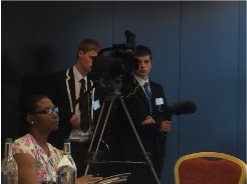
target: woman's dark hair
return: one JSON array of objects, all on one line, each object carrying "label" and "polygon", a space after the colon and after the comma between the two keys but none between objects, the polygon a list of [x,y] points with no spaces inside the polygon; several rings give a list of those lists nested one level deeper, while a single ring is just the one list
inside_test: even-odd
[{"label": "woman's dark hair", "polygon": [[38,102],[43,98],[49,98],[45,95],[32,95],[34,96],[30,96],[25,99],[25,103],[24,104],[23,109],[20,110],[18,117],[18,136],[22,136],[28,133],[29,132],[29,128],[26,117],[27,115],[32,113],[35,112],[35,111],[37,107],[37,102]]},{"label": "woman's dark hair", "polygon": [[28,114],[34,113],[37,107],[37,101],[38,103],[41,99],[45,98],[49,98],[45,95],[36,95],[28,97],[24,106],[24,112],[25,116]]}]

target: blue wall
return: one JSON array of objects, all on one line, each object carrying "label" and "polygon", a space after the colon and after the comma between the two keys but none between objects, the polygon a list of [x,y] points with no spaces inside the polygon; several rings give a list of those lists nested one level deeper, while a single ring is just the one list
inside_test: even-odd
[{"label": "blue wall", "polygon": [[[2,119],[1,123],[2,129],[2,144],[6,136],[17,138],[18,131],[16,127],[17,121],[17,111],[18,99],[25,81],[41,77],[50,72],[64,69],[74,64],[75,60],[76,50],[81,40],[90,37],[97,39],[105,47],[109,47],[114,43],[125,43],[124,31],[128,29],[135,33],[137,44],[144,44],[152,48],[154,56],[153,67],[151,78],[162,84],[170,105],[180,100],[195,100],[198,106],[198,111],[193,114],[177,116],[173,116],[173,123],[171,132],[168,137],[167,148],[167,157],[165,161],[162,183],[173,184],[173,168],[176,160],[182,155],[194,152],[205,151],[214,151],[228,153],[246,161],[246,2],[242,1],[196,2],[177,1],[173,2],[164,1],[156,2],[80,2],[8,2],[2,1],[2,51]],[[29,86],[30,91],[37,87]]]}]

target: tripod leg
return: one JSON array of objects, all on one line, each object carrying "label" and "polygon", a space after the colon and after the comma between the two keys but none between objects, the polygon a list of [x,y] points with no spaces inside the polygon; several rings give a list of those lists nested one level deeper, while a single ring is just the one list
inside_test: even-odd
[{"label": "tripod leg", "polygon": [[122,97],[120,95],[120,100],[126,114],[128,118],[130,124],[132,128],[138,142],[145,158],[146,160],[146,161],[150,167],[150,168],[157,183],[158,184],[160,184],[160,181],[156,173],[152,163],[149,157],[146,153],[145,149],[138,134],[131,118],[126,106]]},{"label": "tripod leg", "polygon": [[106,103],[104,102],[100,113],[99,118],[96,125],[93,135],[89,148],[88,152],[89,151],[93,150],[92,149],[92,148],[96,135],[95,131],[96,132],[97,132],[99,127],[100,121],[102,118],[103,112],[106,106]]},{"label": "tripod leg", "polygon": [[[102,140],[104,132],[105,132],[105,130],[109,117],[112,107],[114,102],[111,102],[108,110],[106,118],[104,122],[100,136],[96,149],[95,153],[97,153],[99,149],[100,144]],[[96,159],[97,154],[94,154],[93,161],[97,160]]]},{"label": "tripod leg", "polygon": [[[101,130],[100,136],[98,141],[96,149],[93,155],[92,161],[95,161],[98,154],[98,149],[99,151],[100,144],[102,140],[105,129],[106,126],[108,121],[109,117],[114,101],[111,101],[109,105],[109,107],[107,111],[107,113],[103,126]],[[102,114],[103,116],[106,106],[106,101],[105,103],[104,101],[103,106],[100,113],[99,119],[98,119],[96,127],[92,138],[88,152],[91,152],[93,147],[94,142],[98,140],[95,140],[100,123],[102,119]],[[85,175],[87,175],[88,171],[90,167],[90,163],[89,163],[90,161],[89,160],[84,174]]]}]

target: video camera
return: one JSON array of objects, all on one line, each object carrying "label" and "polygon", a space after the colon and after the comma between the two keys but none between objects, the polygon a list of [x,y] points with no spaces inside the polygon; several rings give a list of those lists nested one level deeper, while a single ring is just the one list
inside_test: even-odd
[{"label": "video camera", "polygon": [[[125,31],[126,43],[122,44],[113,44],[112,47],[101,49],[98,55],[99,56],[94,57],[93,60],[92,69],[90,73],[91,78],[94,80],[100,80],[100,84],[105,84],[108,90],[110,91],[114,91],[115,89],[119,89],[121,86],[122,81],[129,76],[130,76],[133,70],[138,69],[139,65],[139,64],[138,60],[134,58],[135,50],[135,34],[128,30]],[[111,51],[110,55],[106,56],[102,55],[107,51]]]}]

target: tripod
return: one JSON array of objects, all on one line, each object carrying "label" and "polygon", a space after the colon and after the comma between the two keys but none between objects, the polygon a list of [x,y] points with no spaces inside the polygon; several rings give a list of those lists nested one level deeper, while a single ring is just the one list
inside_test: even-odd
[{"label": "tripod", "polygon": [[[125,114],[126,114],[134,134],[145,158],[146,162],[150,168],[155,179],[157,183],[158,184],[160,184],[160,182],[154,168],[150,159],[146,152],[144,147],[138,134],[131,118],[128,111],[120,92],[119,93],[119,89],[115,89],[115,91],[107,94],[105,97],[101,111],[95,129],[90,145],[88,152],[88,153],[92,152],[94,142],[96,142],[96,145],[95,152],[93,152],[92,160],[91,162],[95,162],[97,157],[100,145],[101,142],[105,131],[108,121],[114,102],[116,99],[120,99],[121,106],[123,107]],[[90,167],[90,161],[89,160],[86,168],[85,175],[87,174]],[[103,118],[103,115],[105,115],[105,121],[104,121],[103,125],[100,124]],[[96,136],[98,131],[101,131],[98,140],[97,140]],[[103,128],[99,128],[101,125],[102,127]]]}]

